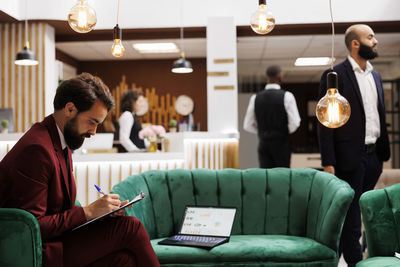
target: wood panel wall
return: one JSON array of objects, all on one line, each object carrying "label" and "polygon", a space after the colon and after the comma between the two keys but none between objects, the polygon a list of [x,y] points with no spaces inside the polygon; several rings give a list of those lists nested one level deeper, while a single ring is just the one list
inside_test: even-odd
[{"label": "wood panel wall", "polygon": [[0,24],[0,73],[1,77],[0,82],[0,108],[14,108],[14,132],[24,132],[34,123],[43,119],[45,112],[45,94],[44,83],[45,77],[44,68],[45,43],[46,23],[28,23],[28,38],[30,42],[30,49],[34,51],[40,64],[36,66],[18,66],[13,63],[17,53],[22,50],[25,44],[25,30],[24,23],[9,23],[7,24]]},{"label": "wood panel wall", "polygon": [[[161,96],[169,94],[172,98],[183,94],[191,97],[194,102],[194,111],[193,113],[195,125],[199,122],[201,131],[207,131],[207,108],[206,65],[206,59],[189,59],[193,66],[193,73],[187,74],[177,74],[170,72],[174,59],[162,60],[139,60],[97,61],[79,62],[78,73],[87,72],[100,77],[109,87],[112,91],[120,85],[122,75],[126,76],[126,83],[130,85],[134,82],[137,87],[146,88],[154,88],[158,95]],[[180,121],[187,120],[187,117],[181,117]]]}]

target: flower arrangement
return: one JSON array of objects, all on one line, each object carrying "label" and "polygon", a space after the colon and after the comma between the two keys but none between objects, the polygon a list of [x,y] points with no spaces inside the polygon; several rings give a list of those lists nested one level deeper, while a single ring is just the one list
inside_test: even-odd
[{"label": "flower arrangement", "polygon": [[150,142],[154,142],[161,141],[164,137],[166,132],[163,126],[159,125],[151,125],[141,130],[138,135],[140,139],[146,139]]}]

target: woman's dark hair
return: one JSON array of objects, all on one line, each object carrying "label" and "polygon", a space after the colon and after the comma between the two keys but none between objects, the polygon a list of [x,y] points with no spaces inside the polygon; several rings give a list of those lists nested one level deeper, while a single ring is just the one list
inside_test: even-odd
[{"label": "woman's dark hair", "polygon": [[142,96],[143,94],[142,92],[136,89],[130,89],[122,96],[120,106],[120,111],[123,112],[127,111],[132,112],[133,108],[133,104],[138,100],[139,96]]},{"label": "woman's dark hair", "polygon": [[57,88],[55,97],[53,103],[55,110],[59,110],[63,109],[68,102],[72,102],[78,110],[79,113],[84,112],[92,108],[93,104],[98,100],[102,102],[109,112],[114,106],[114,101],[109,89],[100,78],[92,75],[88,73],[83,73],[78,76],[72,79],[67,80],[62,82]]}]

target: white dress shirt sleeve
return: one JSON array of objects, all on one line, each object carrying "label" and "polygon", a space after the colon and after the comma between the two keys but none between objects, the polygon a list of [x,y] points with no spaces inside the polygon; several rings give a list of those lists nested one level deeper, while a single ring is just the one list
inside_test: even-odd
[{"label": "white dress shirt sleeve", "polygon": [[256,119],[255,114],[255,100],[256,96],[255,94],[251,96],[247,110],[244,120],[243,125],[244,130],[248,131],[248,132],[257,134],[258,132],[258,128]]},{"label": "white dress shirt sleeve", "polygon": [[288,129],[290,134],[296,131],[300,125],[300,121],[301,121],[299,113],[297,107],[296,101],[293,94],[291,92],[287,91],[286,92],[284,96],[284,104],[288,119]]},{"label": "white dress shirt sleeve", "polygon": [[141,149],[139,148],[131,141],[130,136],[131,130],[133,126],[134,122],[134,119],[132,113],[128,111],[126,111],[120,116],[119,121],[119,127],[120,125],[119,132],[119,140],[122,146],[129,152],[141,151]]}]

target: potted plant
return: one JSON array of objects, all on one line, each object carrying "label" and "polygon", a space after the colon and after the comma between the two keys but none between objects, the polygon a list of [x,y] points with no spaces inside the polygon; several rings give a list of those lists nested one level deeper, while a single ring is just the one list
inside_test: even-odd
[{"label": "potted plant", "polygon": [[8,131],[9,121],[5,119],[6,120],[2,120],[1,122],[2,130],[1,128],[1,133],[8,133]]},{"label": "potted plant", "polygon": [[169,132],[176,132],[177,130],[177,121],[175,119],[171,119],[169,122]]}]

